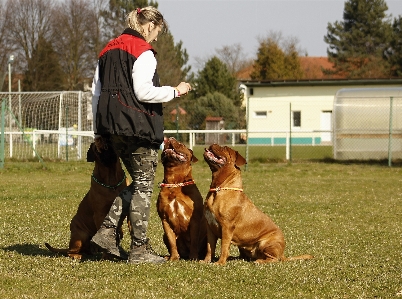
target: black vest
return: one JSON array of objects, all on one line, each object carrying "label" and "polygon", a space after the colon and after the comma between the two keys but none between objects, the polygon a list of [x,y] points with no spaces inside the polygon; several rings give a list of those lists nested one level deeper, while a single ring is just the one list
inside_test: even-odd
[{"label": "black vest", "polygon": [[[145,51],[151,50],[156,54],[152,47],[147,43],[139,33],[129,28],[127,28],[120,36],[109,42],[99,55],[99,77],[101,84],[101,91],[97,109],[95,134],[113,134],[129,136],[134,136],[147,141],[157,147],[163,142],[163,107],[161,103],[148,103],[140,102],[134,93],[132,74],[132,69],[137,57]],[[160,87],[159,78],[156,70],[153,79],[153,86]]]}]

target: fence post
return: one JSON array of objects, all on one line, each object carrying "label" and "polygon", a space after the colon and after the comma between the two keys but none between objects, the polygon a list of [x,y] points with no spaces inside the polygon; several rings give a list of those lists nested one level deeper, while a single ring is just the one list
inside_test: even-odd
[{"label": "fence post", "polygon": [[66,120],[66,140],[65,138],[66,142],[65,144],[66,154],[66,160],[68,163],[68,124],[69,126],[68,121],[68,105],[66,105],[66,110],[65,114]]},{"label": "fence post", "polygon": [[193,134],[191,131],[189,134],[189,146],[192,151],[194,146],[194,141]]},{"label": "fence post", "polygon": [[33,157],[35,157],[36,153],[36,130],[33,130],[32,133],[32,143],[33,153]]},{"label": "fence post", "polygon": [[245,170],[246,172],[248,168],[249,158],[249,116],[250,118],[249,114],[250,114],[249,96],[246,94],[247,90],[247,88],[245,92],[245,93],[247,97],[246,108],[246,162],[247,162],[245,166]]},{"label": "fence post", "polygon": [[291,141],[292,135],[292,105],[290,101],[289,106],[289,132],[288,137],[289,137],[286,143],[286,158],[290,163],[292,160],[292,145]]},{"label": "fence post", "polygon": [[0,168],[1,170],[4,166],[5,151],[4,147],[5,143],[5,99],[2,99],[1,106],[1,127],[0,146]]},{"label": "fence post", "polygon": [[11,131],[9,133],[9,155],[11,159],[13,156],[13,135]]},{"label": "fence post", "polygon": [[388,166],[391,167],[392,165],[392,133],[393,111],[393,97],[390,97],[390,107],[389,124],[389,136],[388,153]]},{"label": "fence post", "polygon": [[61,156],[61,147],[60,140],[61,134],[62,134],[60,129],[62,126],[62,118],[63,112],[62,108],[63,104],[63,92],[60,93],[59,110],[59,116],[58,125],[58,129],[60,132],[58,136],[58,157],[60,160]]},{"label": "fence post", "polygon": [[[82,102],[83,100],[82,91],[79,91],[78,98],[78,120],[77,129],[78,131],[82,131]],[[77,158],[79,161],[82,157],[82,136],[80,135],[78,136],[77,137],[77,144],[75,145],[77,149]]]}]

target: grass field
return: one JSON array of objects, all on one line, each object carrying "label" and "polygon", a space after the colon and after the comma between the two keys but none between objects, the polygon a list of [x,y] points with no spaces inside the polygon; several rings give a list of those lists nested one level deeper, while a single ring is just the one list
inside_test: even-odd
[{"label": "grass field", "polygon": [[[123,262],[101,261],[98,255],[78,261],[53,254],[45,248],[44,241],[56,247],[66,247],[69,239],[69,223],[77,208],[78,204],[89,188],[92,163],[78,162],[46,162],[46,169],[38,162],[7,162],[0,172],[0,298],[397,298],[402,296],[402,168],[363,164],[311,163],[293,164],[277,163],[267,164],[251,163],[243,174],[245,191],[258,207],[271,217],[283,231],[287,240],[286,255],[313,254],[315,258],[309,261],[283,262],[264,265],[259,265],[239,260],[229,261],[225,267],[186,261],[172,262],[161,265],[130,265]],[[155,210],[155,201],[159,190],[155,187],[149,233],[154,249],[160,254],[168,254],[162,239],[162,228]],[[211,177],[206,163],[201,159],[194,166],[193,173],[197,184],[203,196],[207,193]],[[163,168],[159,164],[156,182],[161,181]],[[123,247],[128,249],[129,239],[128,234],[123,240]],[[237,249],[232,247],[232,254],[237,255]]]}]

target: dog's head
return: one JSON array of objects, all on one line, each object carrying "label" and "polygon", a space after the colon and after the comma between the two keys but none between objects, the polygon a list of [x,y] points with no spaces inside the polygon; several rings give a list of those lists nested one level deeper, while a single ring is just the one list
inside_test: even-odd
[{"label": "dog's head", "polygon": [[221,146],[217,144],[213,144],[209,146],[209,148],[204,150],[204,159],[208,164],[211,170],[215,171],[226,166],[232,165],[234,167],[238,169],[241,166],[247,163],[245,159],[236,151],[229,147],[225,146]]},{"label": "dog's head", "polygon": [[110,138],[104,137],[97,137],[94,141],[90,146],[87,153],[87,162],[99,162],[103,165],[107,167],[114,165],[118,161],[118,157],[116,153],[113,148]]},{"label": "dog's head", "polygon": [[193,162],[197,162],[198,160],[194,155],[192,150],[187,148],[184,144],[178,141],[173,137],[171,137],[165,142],[163,151],[161,155],[161,161],[164,166],[171,166],[189,163]]}]

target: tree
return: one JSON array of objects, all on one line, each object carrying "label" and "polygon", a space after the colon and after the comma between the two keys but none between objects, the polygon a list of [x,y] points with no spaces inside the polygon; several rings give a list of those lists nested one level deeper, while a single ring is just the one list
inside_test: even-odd
[{"label": "tree", "polygon": [[95,69],[99,54],[103,48],[107,43],[109,39],[106,35],[105,31],[107,31],[105,27],[105,21],[103,17],[103,11],[105,11],[108,4],[108,0],[93,0],[93,13],[91,22],[92,22],[90,33],[91,32],[89,37],[88,42],[89,55],[91,56],[90,60],[92,61],[93,70]]},{"label": "tree", "polygon": [[238,108],[233,104],[232,100],[228,98],[223,94],[216,91],[212,93],[207,93],[206,95],[196,99],[192,102],[186,102],[186,109],[189,113],[189,124],[190,128],[195,129],[205,129],[205,121],[206,117],[211,116],[216,116],[223,117],[225,121],[225,127],[231,129],[238,128],[239,119],[238,118]]},{"label": "tree", "polygon": [[108,41],[109,40],[121,34],[125,27],[127,15],[133,10],[137,8],[142,8],[148,6],[153,6],[157,8],[159,4],[155,1],[141,0],[109,0],[109,5],[108,9],[102,10],[102,16],[105,22],[105,29],[104,34],[108,37]]},{"label": "tree", "polygon": [[160,79],[162,85],[167,85],[174,86],[184,80],[190,70],[190,66],[185,66],[188,62],[189,58],[187,51],[182,46],[182,41],[178,42],[175,46],[173,36],[170,32],[159,36],[157,42],[152,43],[152,45],[157,52],[156,58],[157,60],[157,68]]},{"label": "tree", "polygon": [[14,64],[15,68],[19,66],[22,71],[27,71],[28,66],[33,64],[29,61],[31,61],[34,50],[37,46],[40,39],[49,41],[51,32],[51,24],[53,1],[51,0],[9,0],[6,5],[7,7],[7,22],[8,40],[15,48],[15,52],[16,60],[18,64]]},{"label": "tree", "polygon": [[392,27],[392,36],[390,46],[390,48],[387,53],[388,57],[391,67],[391,73],[393,76],[402,77],[402,16],[397,17],[399,18],[395,18]]},{"label": "tree", "polygon": [[5,80],[6,74],[8,71],[7,67],[9,58],[15,49],[13,42],[10,41],[8,21],[12,16],[9,9],[7,4],[5,5],[0,1],[0,42],[1,40],[0,47],[0,91],[2,90],[3,84]]},{"label": "tree", "polygon": [[260,39],[260,43],[257,54],[257,58],[254,62],[253,71],[250,75],[253,80],[274,80],[297,79],[301,79],[303,76],[303,72],[300,64],[299,55],[299,51],[297,47],[298,40],[294,38],[290,38],[286,40],[282,40],[282,36],[281,33],[275,32],[271,32],[266,39]]},{"label": "tree", "polygon": [[92,76],[94,68],[94,63],[92,54],[88,43],[93,35],[94,26],[93,28],[94,12],[94,8],[84,0],[68,0],[58,4],[53,11],[53,21],[52,25],[53,33],[53,43],[56,51],[60,57],[60,61],[66,76],[65,85],[65,89],[70,90],[74,90],[79,89],[84,79]]},{"label": "tree", "polygon": [[[182,41],[181,41],[175,45],[174,42],[173,35],[169,32],[166,33],[159,36],[157,41],[152,44],[157,52],[156,58],[157,60],[157,69],[161,85],[175,86],[186,79],[187,75],[190,70],[190,66],[186,66],[188,59],[188,53],[182,46]],[[176,106],[183,101],[184,97],[180,99],[175,99],[165,104],[164,109],[164,114],[167,115],[174,109],[176,109]],[[168,116],[164,118],[165,127],[169,129],[172,125]],[[182,119],[180,123],[183,123]]]},{"label": "tree", "polygon": [[243,51],[242,44],[238,43],[230,46],[227,45],[222,47],[223,48],[216,49],[217,55],[220,60],[225,63],[229,72],[234,76],[241,70],[246,67],[252,64],[251,60],[246,57]]},{"label": "tree", "polygon": [[385,52],[389,45],[391,34],[391,26],[389,21],[385,12],[388,8],[384,0],[347,0],[345,4],[343,17],[344,21],[337,21],[333,24],[328,23],[327,30],[329,31],[323,40],[330,46],[327,50],[329,60],[334,63],[334,70],[324,70],[328,74],[336,74],[351,78],[371,78],[389,76],[389,70],[385,58]]},{"label": "tree", "polygon": [[23,82],[24,90],[29,91],[47,91],[62,90],[64,85],[63,82],[64,74],[59,62],[59,58],[53,49],[51,43],[42,38],[40,38],[35,48],[29,61],[27,70],[24,75]]},{"label": "tree", "polygon": [[204,96],[210,93],[218,92],[224,95],[231,100],[236,106],[240,106],[240,99],[235,89],[235,84],[236,80],[234,76],[230,73],[225,64],[218,58],[215,56],[208,60],[203,69],[199,71],[197,79],[195,81],[196,86],[194,96],[199,97]]}]

